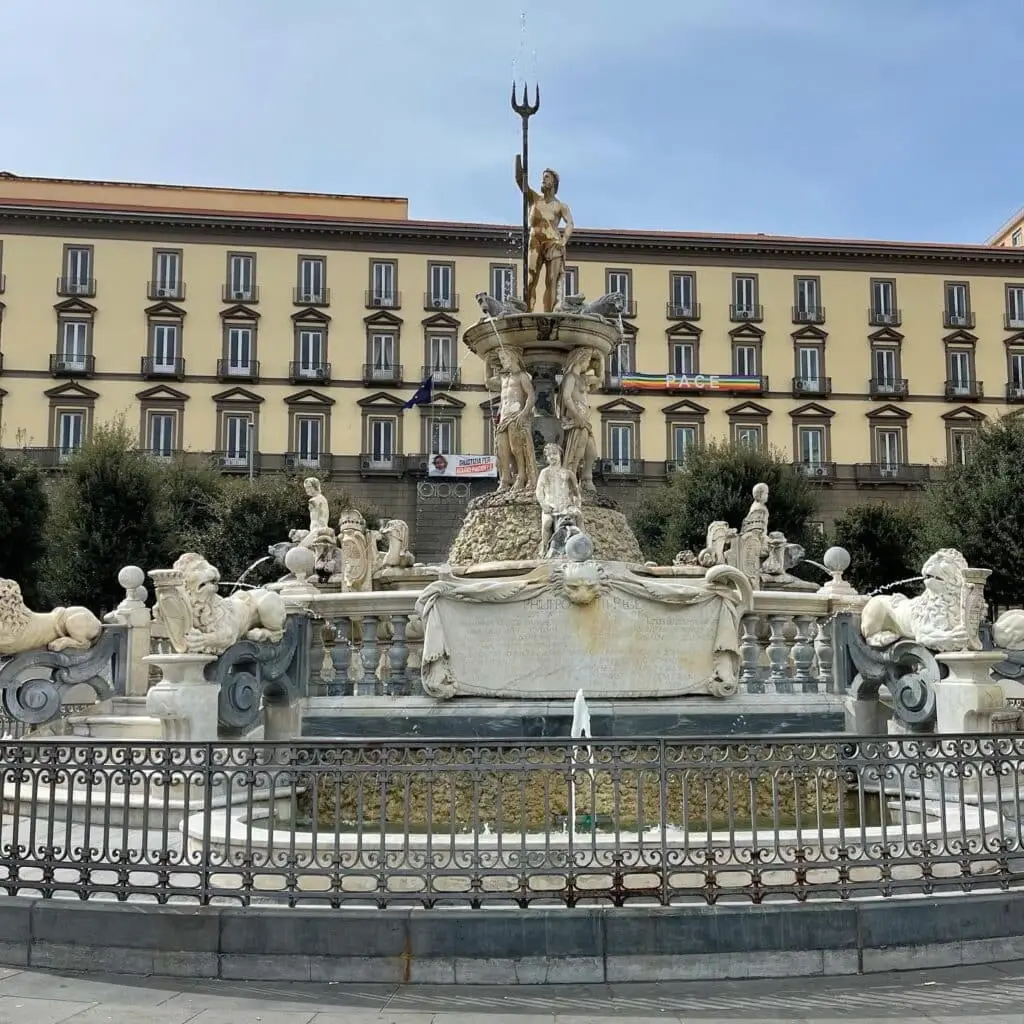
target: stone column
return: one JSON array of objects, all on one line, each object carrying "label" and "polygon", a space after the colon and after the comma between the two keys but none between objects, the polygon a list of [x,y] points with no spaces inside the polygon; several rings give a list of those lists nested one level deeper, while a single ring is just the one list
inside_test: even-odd
[{"label": "stone column", "polygon": [[962,651],[935,654],[936,660],[948,667],[949,675],[934,685],[936,700],[936,732],[949,734],[968,733],[983,733],[993,731],[993,715],[1006,710],[1006,698],[1002,687],[991,679],[990,670],[1005,659],[1004,651]]},{"label": "stone column", "polygon": [[164,741],[170,742],[186,742],[207,743],[216,742],[218,737],[219,705],[220,685],[206,680],[204,673],[205,667],[217,659],[212,655],[190,654],[155,654],[146,656],[143,661],[160,669],[163,678],[149,690],[146,703],[148,712],[161,720]]},{"label": "stone column", "polygon": [[137,566],[124,566],[118,574],[118,582],[126,591],[125,597],[114,611],[103,617],[107,623],[128,626],[128,633],[125,681],[125,696],[132,697],[145,696],[149,688],[149,670],[144,660],[151,652],[151,613],[146,604],[147,593],[144,586],[145,572]]}]

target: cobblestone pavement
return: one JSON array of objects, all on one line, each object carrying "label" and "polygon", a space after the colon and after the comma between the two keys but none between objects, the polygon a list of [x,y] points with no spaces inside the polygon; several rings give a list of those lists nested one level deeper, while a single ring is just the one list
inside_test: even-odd
[{"label": "cobblestone pavement", "polygon": [[1007,964],[856,977],[626,985],[519,987],[401,987],[382,985],[252,983],[69,974],[32,970],[0,969],[0,1024],[335,1024],[622,1024],[693,1024],[734,1021],[749,1024],[790,1022],[864,1024],[960,1023],[1019,1024],[1024,1020],[1024,961]]}]

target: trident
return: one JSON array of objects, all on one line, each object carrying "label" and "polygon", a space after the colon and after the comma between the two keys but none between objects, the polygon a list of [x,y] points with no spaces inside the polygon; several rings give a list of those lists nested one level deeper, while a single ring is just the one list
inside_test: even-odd
[{"label": "trident", "polygon": [[517,98],[515,81],[513,83],[511,102],[512,108],[521,117],[522,125],[523,209],[523,278],[521,295],[525,297],[527,290],[529,267],[529,209],[528,144],[528,119],[539,110],[539,85],[535,85],[535,96],[532,106],[528,99],[528,85],[524,83],[523,95],[521,103]]}]

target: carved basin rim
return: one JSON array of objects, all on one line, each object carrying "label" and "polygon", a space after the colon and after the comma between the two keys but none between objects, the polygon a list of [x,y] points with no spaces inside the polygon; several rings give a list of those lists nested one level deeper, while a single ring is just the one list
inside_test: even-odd
[{"label": "carved basin rim", "polygon": [[463,343],[478,357],[486,359],[502,345],[521,350],[527,363],[567,354],[575,348],[582,346],[592,347],[605,358],[621,340],[618,325],[596,317],[565,313],[523,314],[496,318],[492,321],[483,320],[466,329],[463,335]]}]

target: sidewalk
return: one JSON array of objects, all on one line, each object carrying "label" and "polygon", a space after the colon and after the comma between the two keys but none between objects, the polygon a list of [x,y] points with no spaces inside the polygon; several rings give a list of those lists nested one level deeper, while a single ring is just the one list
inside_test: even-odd
[{"label": "sidewalk", "polygon": [[0,1024],[335,1024],[632,1024],[811,1022],[835,1021],[889,1024],[960,1024],[1019,1024],[1024,1018],[1024,961],[995,966],[985,966],[848,978],[587,986],[510,987],[409,987],[327,984],[268,984],[175,979],[80,976],[47,972],[0,969]]}]

